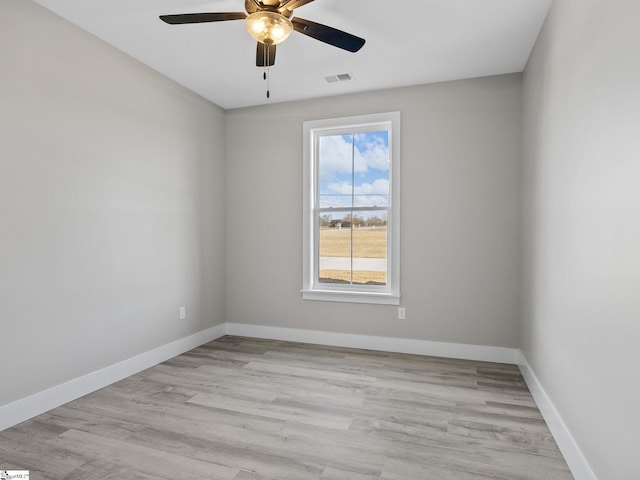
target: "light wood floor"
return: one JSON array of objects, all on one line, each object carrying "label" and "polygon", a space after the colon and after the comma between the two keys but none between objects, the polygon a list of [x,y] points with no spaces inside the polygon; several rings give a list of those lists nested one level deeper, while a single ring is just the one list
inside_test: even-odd
[{"label": "light wood floor", "polygon": [[232,337],[222,338],[0,433],[0,469],[30,469],[32,479],[63,479],[67,480],[124,479],[343,480],[468,480],[556,480],[573,479],[516,366]]}]

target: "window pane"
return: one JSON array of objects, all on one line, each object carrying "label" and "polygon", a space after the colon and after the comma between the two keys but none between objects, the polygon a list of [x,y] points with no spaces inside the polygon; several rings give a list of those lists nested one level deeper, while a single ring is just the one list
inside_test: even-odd
[{"label": "window pane", "polygon": [[368,285],[387,285],[387,213],[379,211],[361,211],[356,213],[331,213],[321,214],[319,218],[319,283],[338,283]]},{"label": "window pane", "polygon": [[360,206],[389,206],[389,169],[390,165],[389,148],[389,134],[387,130],[381,130],[357,134],[324,136],[320,137],[318,146],[319,204],[320,208],[333,207]]},{"label": "window pane", "polygon": [[319,138],[318,166],[319,184],[319,207],[339,207],[352,206],[353,200],[353,135],[333,135],[331,136],[323,136]]},{"label": "window pane", "polygon": [[319,218],[319,277],[318,279],[320,283],[351,283],[351,232],[350,223],[344,220],[344,214],[321,214]]},{"label": "window pane", "polygon": [[353,284],[374,285],[387,285],[387,212],[373,211],[360,211],[353,215],[353,230],[352,234],[353,256],[353,265],[352,280]]},{"label": "window pane", "polygon": [[389,206],[389,169],[390,165],[389,146],[389,135],[387,130],[363,133],[354,135],[354,150],[355,154],[354,165],[354,206]]}]

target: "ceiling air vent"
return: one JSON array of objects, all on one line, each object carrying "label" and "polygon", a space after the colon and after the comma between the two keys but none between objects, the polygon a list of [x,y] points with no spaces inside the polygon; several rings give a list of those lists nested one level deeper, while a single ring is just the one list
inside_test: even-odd
[{"label": "ceiling air vent", "polygon": [[351,75],[347,73],[342,73],[344,74],[331,75],[325,76],[324,79],[325,79],[327,83],[336,83],[341,82],[348,81],[352,79]]}]

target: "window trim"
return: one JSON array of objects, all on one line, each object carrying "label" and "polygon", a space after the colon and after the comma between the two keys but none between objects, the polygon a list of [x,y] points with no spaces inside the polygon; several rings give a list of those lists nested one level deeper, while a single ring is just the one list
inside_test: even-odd
[{"label": "window trim", "polygon": [[[375,304],[400,305],[400,112],[383,113],[309,121],[303,122],[303,193],[303,278],[302,299],[313,300]],[[387,220],[388,237],[387,250],[387,286],[378,286],[330,284],[317,285],[315,279],[319,260],[316,254],[318,242],[319,230],[316,224],[317,180],[316,138],[320,133],[327,134],[357,133],[381,125],[386,125],[389,129],[389,149],[391,158],[390,171],[390,207],[382,209],[388,211]]]}]

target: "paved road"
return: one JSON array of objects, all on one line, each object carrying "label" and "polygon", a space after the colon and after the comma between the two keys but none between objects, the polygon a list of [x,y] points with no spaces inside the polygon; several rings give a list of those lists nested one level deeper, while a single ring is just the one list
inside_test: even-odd
[{"label": "paved road", "polygon": [[[386,271],[387,267],[387,260],[379,258],[353,258],[353,269],[360,271]],[[351,270],[351,259],[346,257],[320,257],[320,269],[339,270]]]}]

